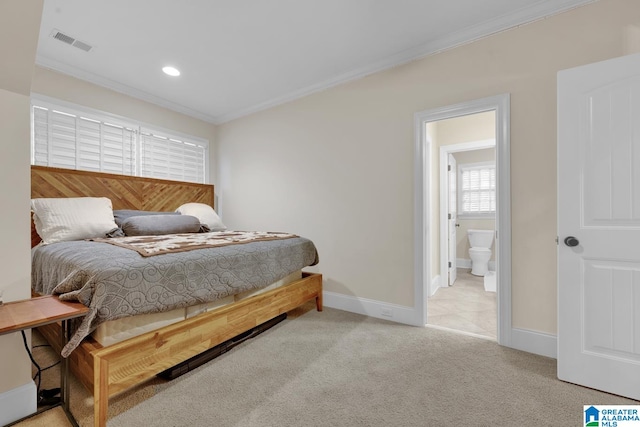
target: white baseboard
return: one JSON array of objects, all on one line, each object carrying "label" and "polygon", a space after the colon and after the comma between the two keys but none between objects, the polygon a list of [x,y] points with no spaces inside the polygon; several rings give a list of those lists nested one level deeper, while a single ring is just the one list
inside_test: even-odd
[{"label": "white baseboard", "polygon": [[422,318],[416,312],[414,307],[403,306],[364,298],[360,298],[328,291],[323,291],[323,305],[327,307],[333,308],[368,316],[378,318],[414,326],[422,326]]},{"label": "white baseboard", "polygon": [[37,411],[37,392],[35,382],[30,382],[22,386],[12,389],[0,394],[0,425],[3,426],[33,414]]},{"label": "white baseboard", "polygon": [[456,261],[456,267],[459,268],[471,268],[471,260],[469,259],[465,259],[457,258]]},{"label": "white baseboard", "polygon": [[512,328],[511,333],[510,347],[516,349],[552,358],[557,359],[557,336],[540,332],[516,328]]},{"label": "white baseboard", "polygon": [[[468,259],[457,258],[456,260],[456,264],[457,268],[466,268],[470,269],[472,267],[471,265],[471,261],[472,260]],[[488,269],[491,271],[495,271],[495,261],[489,261],[488,265]]]},{"label": "white baseboard", "polygon": [[[393,304],[326,291],[323,291],[323,304],[328,307],[377,318],[383,319],[413,326],[423,327],[422,318],[415,308]],[[553,358],[557,358],[557,337],[553,335],[524,329],[512,328],[510,336],[510,342],[505,346],[531,353]]]}]

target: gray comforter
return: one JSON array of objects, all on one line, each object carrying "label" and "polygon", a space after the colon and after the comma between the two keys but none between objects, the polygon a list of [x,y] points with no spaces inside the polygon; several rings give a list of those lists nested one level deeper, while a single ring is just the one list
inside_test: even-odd
[{"label": "gray comforter", "polygon": [[32,251],[32,289],[40,294],[59,294],[62,300],[80,301],[90,308],[61,354],[66,358],[101,322],[139,314],[165,311],[211,301],[241,292],[264,287],[306,266],[315,265],[319,259],[314,244],[308,239],[297,237],[289,239],[257,242],[144,257],[132,250],[104,243],[87,241],[64,242],[34,247]]}]

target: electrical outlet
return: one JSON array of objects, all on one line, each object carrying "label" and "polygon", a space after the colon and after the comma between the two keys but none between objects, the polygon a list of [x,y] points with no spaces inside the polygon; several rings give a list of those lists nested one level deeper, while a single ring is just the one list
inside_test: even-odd
[{"label": "electrical outlet", "polygon": [[381,312],[382,316],[389,317],[393,317],[393,313],[391,309],[389,308],[382,308]]}]

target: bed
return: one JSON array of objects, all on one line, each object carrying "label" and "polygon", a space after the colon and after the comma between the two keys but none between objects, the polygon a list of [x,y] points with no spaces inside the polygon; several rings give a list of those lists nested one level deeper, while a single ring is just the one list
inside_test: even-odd
[{"label": "bed", "polygon": [[[96,329],[94,321],[100,311],[96,308],[94,317],[77,326],[75,337],[64,350],[61,346],[60,329],[55,327],[42,328],[41,332],[56,350],[69,357],[72,372],[94,395],[94,426],[105,426],[109,398],[149,379],[161,372],[309,301],[315,300],[317,310],[322,311],[322,278],[321,274],[304,272],[300,270],[289,273],[285,282],[277,274],[272,277],[276,282],[268,287],[264,278],[260,284],[252,283],[252,274],[234,275],[235,279],[186,301],[174,301],[160,306],[183,313],[170,322],[158,323],[159,327],[113,343],[102,344],[89,333]],[[213,206],[214,197],[213,186],[207,185],[35,166],[31,166],[32,199],[95,197],[105,197],[111,200],[114,210],[132,210],[172,212],[184,203],[197,203]],[[298,237],[281,236],[274,238],[270,234],[268,239],[243,245],[227,244],[220,248],[203,248],[188,252],[210,255],[207,251],[239,252],[240,247],[255,247],[247,257],[259,259],[259,250],[304,242]],[[96,252],[96,258],[111,259],[111,255],[104,256],[102,250],[114,251],[121,256],[126,253],[138,260],[145,257],[127,247],[101,242],[83,241],[77,243],[83,246],[86,253]],[[90,291],[63,293],[62,298],[77,298],[87,305],[91,304],[93,287]],[[180,252],[157,256],[148,256],[148,260],[175,257],[184,265],[187,252]],[[47,280],[33,280],[39,283],[33,293],[56,293],[53,286],[45,286]],[[40,237],[32,225],[32,248],[38,244]],[[161,310],[156,307],[144,315],[155,315]],[[51,252],[57,243],[43,246]],[[112,266],[122,266],[122,261],[117,261]],[[225,300],[225,305],[217,304],[217,300]],[[268,273],[272,267],[261,267]],[[318,261],[313,262],[302,261],[310,266]],[[219,293],[214,299],[212,294]]]}]

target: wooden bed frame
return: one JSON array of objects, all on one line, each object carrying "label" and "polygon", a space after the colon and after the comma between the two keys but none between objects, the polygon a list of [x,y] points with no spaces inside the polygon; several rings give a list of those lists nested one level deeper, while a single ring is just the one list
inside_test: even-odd
[{"label": "wooden bed frame", "polygon": [[[302,279],[276,289],[254,296],[161,328],[110,346],[104,347],[88,336],[69,356],[71,371],[94,395],[94,426],[102,427],[106,425],[109,398],[149,379],[161,372],[277,316],[314,299],[317,310],[322,312],[322,275],[304,272]],[[173,211],[183,203],[198,202],[214,205],[214,189],[212,185],[199,184],[35,166],[31,166],[31,198],[67,197],[107,197],[111,199],[114,209],[135,209],[157,211]],[[61,339],[59,325],[38,328],[56,351],[61,352]],[[32,247],[40,241],[32,223]]]}]

